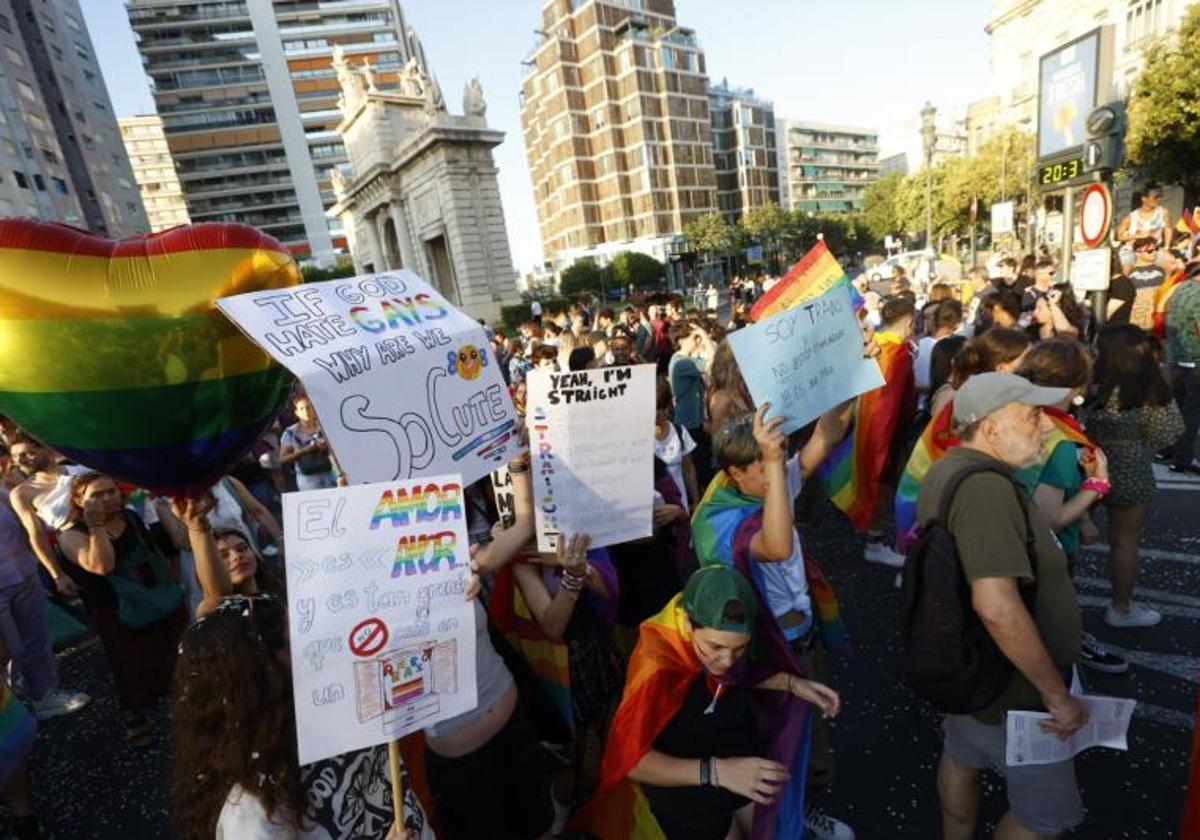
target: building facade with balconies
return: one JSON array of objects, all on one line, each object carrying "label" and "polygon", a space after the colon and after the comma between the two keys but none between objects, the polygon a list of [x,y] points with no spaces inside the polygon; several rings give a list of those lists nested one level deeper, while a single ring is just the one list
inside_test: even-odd
[{"label": "building facade with balconies", "polygon": [[752,89],[731,87],[726,80],[709,88],[709,108],[712,122],[713,156],[716,173],[718,207],[729,222],[736,222],[748,210],[770,203],[780,204],[779,173],[773,102],[756,96]]},{"label": "building facade with balconies", "polygon": [[399,72],[410,60],[425,64],[420,43],[405,22],[398,0],[256,0],[128,0],[128,12],[148,76],[152,79],[156,103],[192,221],[246,222],[276,237],[297,255],[328,264],[347,245],[340,221],[325,214],[335,201],[330,172],[348,160],[342,141],[334,129],[340,121],[339,87],[331,61],[334,47],[342,47],[349,63],[366,69],[378,90],[395,89]]},{"label": "building facade with balconies", "polygon": [[841,213],[861,210],[866,188],[879,177],[879,156],[878,133],[875,129],[803,121],[779,120],[776,130],[785,133],[787,192],[790,209],[811,213]]},{"label": "building facade with balconies", "polygon": [[544,255],[561,269],[586,256],[603,263],[621,250],[638,250],[666,261],[687,223],[718,209],[705,56],[694,32],[677,24],[673,0],[545,0],[537,43],[526,59],[521,94],[521,118]]},{"label": "building facade with balconies", "polygon": [[121,133],[143,201],[150,230],[155,232],[190,223],[190,219],[180,183],[163,129],[162,120],[156,115],[141,115],[129,117],[117,118]]}]

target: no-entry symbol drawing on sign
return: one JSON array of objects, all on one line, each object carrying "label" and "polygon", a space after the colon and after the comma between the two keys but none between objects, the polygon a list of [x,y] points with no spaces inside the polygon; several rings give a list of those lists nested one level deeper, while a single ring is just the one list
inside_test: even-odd
[{"label": "no-entry symbol drawing on sign", "polygon": [[360,657],[370,657],[380,652],[387,643],[389,633],[386,625],[380,618],[370,618],[361,622],[354,627],[350,635],[349,644],[350,649],[353,654]]}]

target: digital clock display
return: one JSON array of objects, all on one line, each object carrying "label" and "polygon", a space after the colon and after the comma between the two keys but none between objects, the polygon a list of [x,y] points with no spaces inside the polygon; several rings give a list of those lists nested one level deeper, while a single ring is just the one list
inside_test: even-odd
[{"label": "digital clock display", "polygon": [[1055,185],[1072,180],[1084,174],[1084,161],[1081,157],[1045,164],[1039,167],[1038,174],[1038,184],[1044,186]]}]

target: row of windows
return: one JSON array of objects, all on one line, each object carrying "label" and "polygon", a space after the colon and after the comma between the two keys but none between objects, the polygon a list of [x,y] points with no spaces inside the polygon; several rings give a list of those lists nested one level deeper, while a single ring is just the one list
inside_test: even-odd
[{"label": "row of windows", "polygon": [[167,114],[163,116],[164,127],[170,131],[183,131],[251,125],[270,124],[276,122],[273,108],[248,108],[225,111],[176,114]]},{"label": "row of windows", "polygon": [[[30,182],[26,174],[15,169],[12,173],[15,182],[18,187],[26,190],[30,190]],[[69,190],[67,184],[62,178],[55,177],[51,177],[51,181],[55,191],[62,195],[69,195]],[[41,174],[36,173],[32,175],[33,186],[39,191],[45,192],[47,188],[45,180]]]}]

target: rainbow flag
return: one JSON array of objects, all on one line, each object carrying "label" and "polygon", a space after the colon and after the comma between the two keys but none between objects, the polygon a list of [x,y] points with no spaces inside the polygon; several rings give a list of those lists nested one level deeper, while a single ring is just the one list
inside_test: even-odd
[{"label": "rainbow flag", "polygon": [[1184,278],[1185,270],[1178,270],[1166,278],[1154,291],[1152,317],[1152,333],[1161,340],[1166,339],[1166,313],[1171,298],[1178,286]]},{"label": "rainbow flag", "polygon": [[[680,595],[676,596],[656,615],[641,624],[638,642],[631,656],[622,700],[610,727],[597,792],[571,822],[572,830],[588,832],[602,840],[666,840],[641,787],[627,776],[651,747],[659,734],[679,709],[697,677],[707,679],[715,690],[717,681],[707,675],[695,654]],[[792,772],[788,784],[772,806],[755,808],[751,840],[790,840],[804,837],[804,800],[808,751],[811,738],[810,705],[783,691],[751,690],[751,708],[766,757],[783,763]]]},{"label": "rainbow flag", "polygon": [[1179,838],[1183,840],[1200,840],[1200,696],[1198,694],[1197,711],[1191,750],[1191,759]]},{"label": "rainbow flag", "polygon": [[878,500],[880,478],[896,438],[902,435],[915,410],[915,387],[911,348],[907,342],[892,332],[879,332],[875,337],[882,350],[878,360],[886,385],[859,396],[854,429],[836,448],[820,469],[820,476],[830,500],[845,513],[857,530],[866,530]]},{"label": "rainbow flag", "polygon": [[958,438],[953,431],[953,402],[945,406],[928,424],[915,445],[898,484],[894,502],[897,550],[904,553],[915,537],[918,527],[917,516],[917,501],[921,482],[931,466],[939,460],[950,449],[960,444]]},{"label": "rainbow flag", "polygon": [[126,241],[107,240],[68,226],[5,218],[0,221],[0,411],[72,460],[143,487],[181,489],[182,477],[197,488],[208,486],[270,423],[293,382],[291,375],[246,337],[213,304],[214,299],[252,289],[280,288],[301,283],[300,273],[286,249],[273,238],[243,224],[198,224]]},{"label": "rainbow flag", "polygon": [[[759,619],[768,618],[767,624],[760,626],[760,635],[772,629],[777,630],[764,596],[765,586],[758,563],[753,562],[749,547],[751,539],[762,527],[763,499],[742,494],[725,471],[721,469],[711,482],[692,516],[693,543],[701,566],[720,564],[731,565],[753,582],[760,597]],[[802,551],[806,578],[823,644],[828,650],[845,653],[849,650],[848,638],[840,617],[840,607],[833,588],[808,551]]]},{"label": "rainbow flag", "polygon": [[541,687],[570,730],[574,733],[575,719],[571,690],[568,644],[564,641],[553,639],[546,635],[528,607],[515,580],[511,567],[505,567],[495,573],[487,607],[489,619],[496,628],[526,661]]},{"label": "rainbow flag", "polygon": [[[801,302],[820,296],[842,281],[849,284],[849,280],[841,266],[822,240],[818,241],[775,285],[755,302],[750,312],[751,320],[756,322],[771,315],[787,310]],[[861,311],[865,302],[852,286],[852,299],[857,311]]]},{"label": "rainbow flag", "polygon": [[1190,237],[1200,233],[1200,220],[1191,212],[1184,208],[1176,224],[1177,231]]},{"label": "rainbow flag", "polygon": [[0,683],[0,786],[6,785],[22,760],[32,751],[36,735],[36,723],[33,717],[15,695],[6,683]]}]

